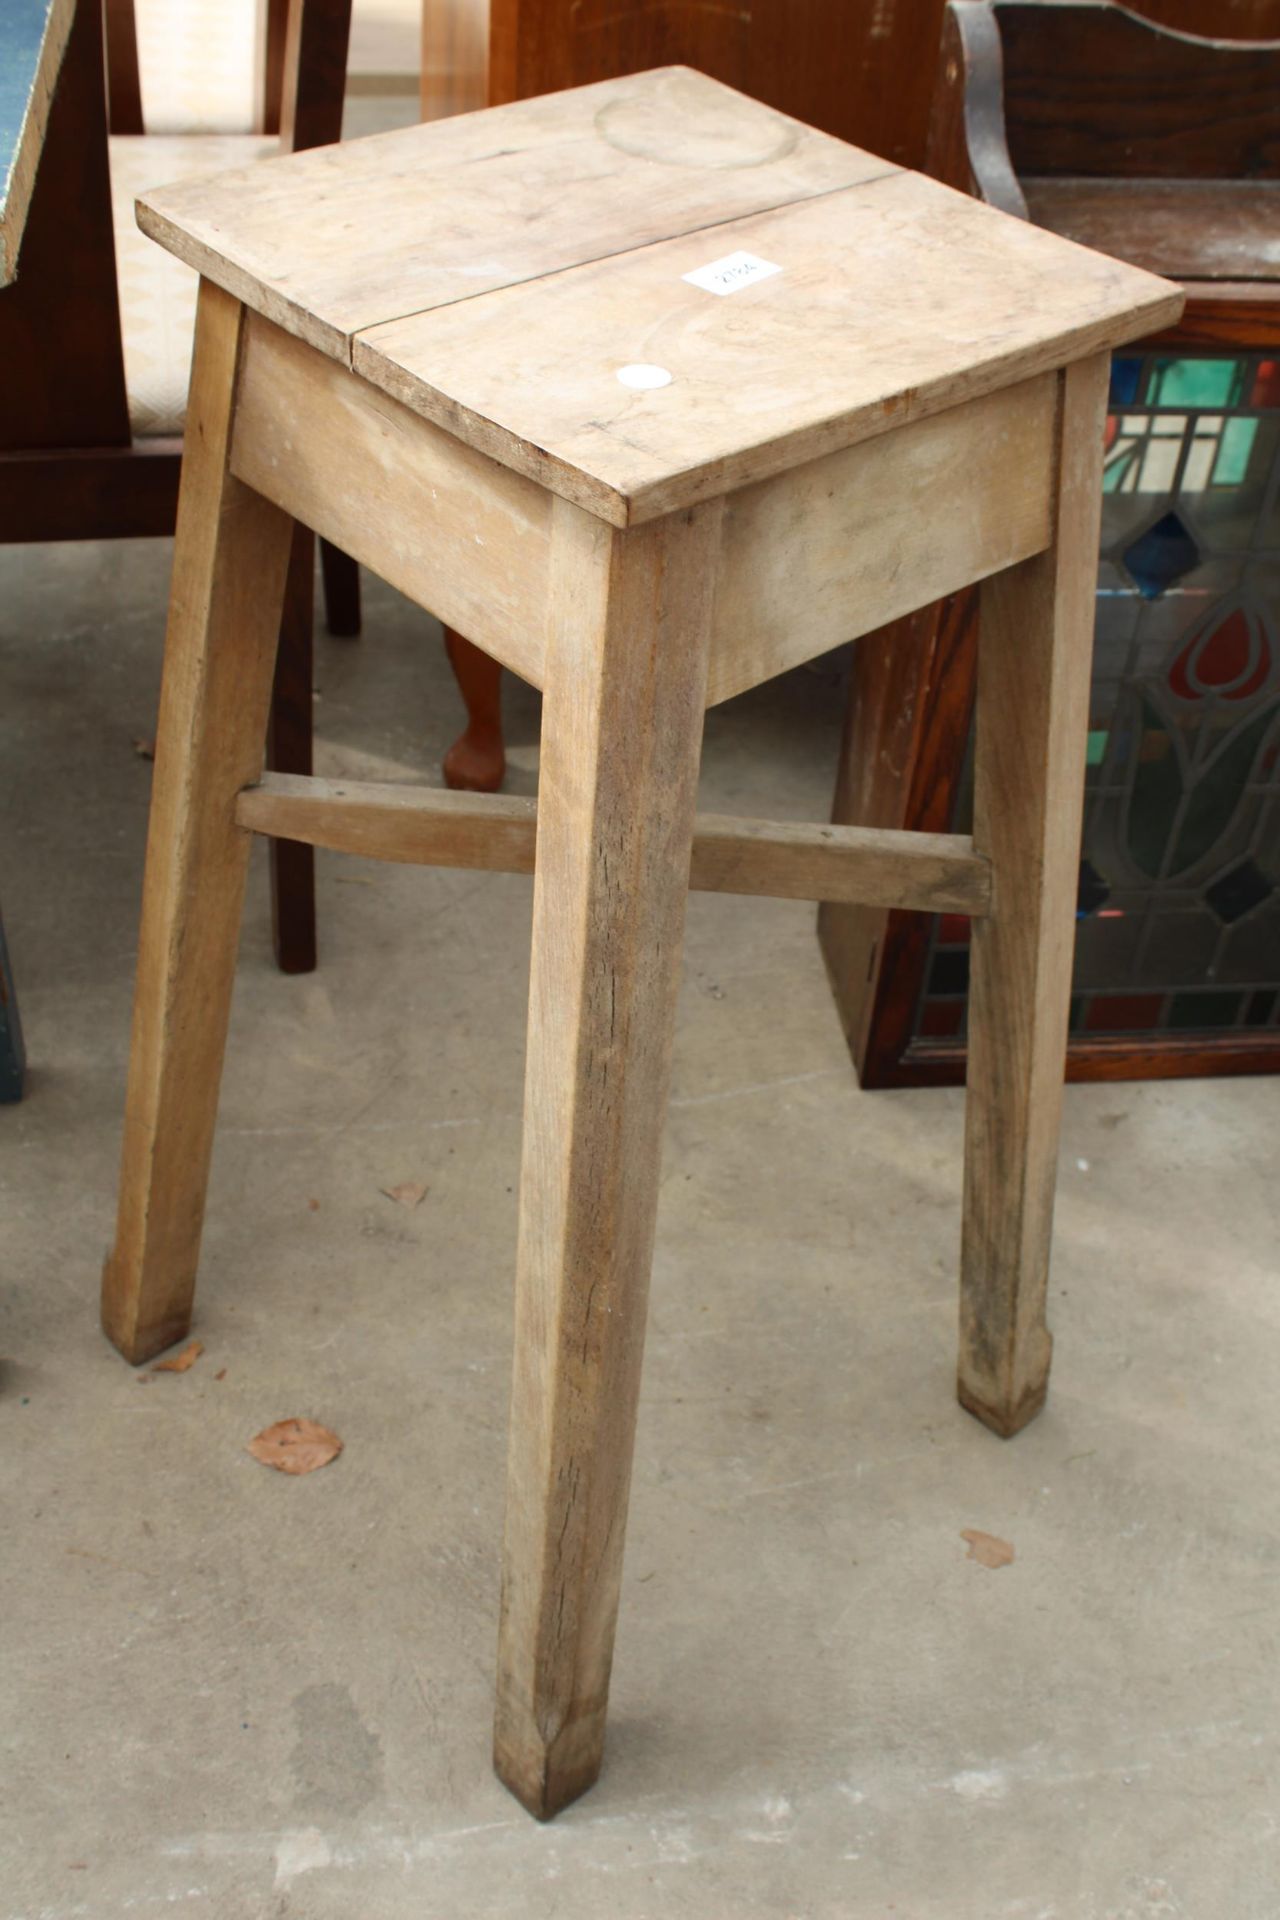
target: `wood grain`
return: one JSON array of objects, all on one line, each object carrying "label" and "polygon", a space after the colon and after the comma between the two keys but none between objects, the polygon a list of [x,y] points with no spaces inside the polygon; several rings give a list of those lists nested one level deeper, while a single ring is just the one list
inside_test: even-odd
[{"label": "wood grain", "polygon": [[728,496],[720,562],[708,697],[713,705],[913,609],[926,601],[1013,564],[1049,544],[1054,489],[1053,448],[1057,407],[1057,376],[1045,373],[871,440],[831,454]]},{"label": "wood grain", "polygon": [[788,120],[688,69],[669,69],[396,131],[150,192],[139,204],[139,223],[154,239],[284,327],[340,360],[349,361],[353,334],[370,325],[569,268],[599,257],[886,173],[887,163]]},{"label": "wood grain", "polygon": [[[1179,281],[1280,282],[1280,182],[1233,182],[1186,180],[1135,181],[1064,178],[1024,180],[1023,184],[1030,218],[1043,228]],[[1280,90],[1280,57],[1277,53],[1277,86]],[[1271,290],[1280,307],[1280,288]]]},{"label": "wood grain", "polygon": [[1002,40],[1008,145],[1018,176],[1069,174],[1139,178],[1274,178],[1280,171],[1280,52],[1274,42],[1252,45],[1211,39],[1216,10],[1204,6],[1196,35],[1171,31],[1100,0],[1045,7],[1036,0],[998,0],[995,10]]},{"label": "wood grain", "polygon": [[[981,915],[990,899],[990,865],[975,853],[969,836],[882,831],[699,814],[695,822],[689,885],[698,890],[810,900],[867,901],[875,904]],[[536,800],[427,788],[267,774],[237,798],[236,821],[246,829],[333,850],[399,862],[524,873],[535,871]]]},{"label": "wood grain", "polygon": [[474,452],[300,341],[255,315],[248,318],[231,459],[232,472],[448,624],[456,627],[533,684],[541,684],[551,500],[545,489]]},{"label": "wood grain", "polygon": [[235,480],[227,469],[235,364],[241,336],[241,308],[224,292],[207,284],[201,288],[176,541],[146,864],[116,1237],[103,1274],[103,1327],[127,1359],[139,1364],[183,1336],[189,1324],[250,841],[234,822],[235,795],[262,771],[268,705],[292,530],[288,517]]},{"label": "wood grain", "polygon": [[1051,1341],[1046,1325],[1046,1300],[1073,955],[1109,359],[1105,354],[1072,366],[1064,374],[1057,530],[1052,549],[991,580],[982,589],[975,746],[974,844],[993,861],[993,911],[972,927],[971,947],[959,1396],[963,1405],[1001,1435],[1016,1433],[1041,1408],[1047,1389]]},{"label": "wood grain", "polygon": [[712,587],[720,508],[718,503],[653,527],[622,535],[559,503],[542,745],[507,1504],[495,1744],[497,1773],[530,1811],[546,1819],[593,1783],[601,1762],[621,1569],[705,698]]},{"label": "wood grain", "polygon": [[434,0],[424,10],[424,53],[438,50],[443,19],[464,15],[474,41],[488,26],[490,101],[511,100],[673,61],[697,67],[780,110],[909,167],[921,164],[942,0],[756,0],[746,5],[689,4],[689,0]]},{"label": "wood grain", "polygon": [[[714,494],[727,492],[1167,323],[1180,312],[1184,295],[1165,282],[997,213],[918,175],[896,175],[582,266],[574,270],[368,329],[354,343],[355,370],[457,437],[617,525],[638,524]],[[741,249],[783,269],[724,298],[687,283],[684,275]],[[672,375],[671,385],[638,393],[619,383],[618,370],[632,363],[656,364]]]}]

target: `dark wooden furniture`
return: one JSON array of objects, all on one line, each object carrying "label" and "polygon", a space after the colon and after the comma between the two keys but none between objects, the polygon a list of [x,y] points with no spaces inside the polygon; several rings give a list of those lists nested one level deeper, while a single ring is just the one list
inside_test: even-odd
[{"label": "dark wooden furniture", "polygon": [[[1114,5],[958,0],[947,9],[928,170],[1007,212],[1182,281],[1190,297],[1179,326],[1128,351],[1113,369],[1069,1076],[1084,1079],[1273,1071],[1280,1067],[1280,333],[1280,43],[1241,45],[1172,33]],[[964,594],[859,642],[834,812],[837,822],[947,830],[964,826],[969,802],[962,771],[974,689],[976,606]],[[964,1011],[970,954],[966,922],[825,905],[819,931],[836,999],[864,1086],[958,1083],[965,1074]],[[1233,16],[1260,25],[1258,4]]]},{"label": "dark wooden furniture", "polygon": [[[130,427],[118,300],[108,158],[108,121],[101,0],[78,0],[73,9],[61,77],[50,105],[44,150],[31,198],[19,280],[0,303],[0,361],[25,373],[0,386],[0,540],[15,542],[170,534],[174,529],[181,455],[180,438],[134,438]],[[272,0],[267,75],[275,90],[264,111],[264,126],[277,128],[286,149],[339,138],[351,0]],[[298,528],[271,726],[273,765],[302,773],[310,768],[312,536]],[[288,845],[271,850],[277,958],[287,972],[308,971],[315,963],[313,855]],[[142,135],[132,0],[108,0],[112,127]],[[353,563],[329,554],[325,568],[334,631],[358,628],[358,582]]]},{"label": "dark wooden furniture", "polygon": [[840,0],[754,0],[752,7],[692,6],[684,0],[429,0],[423,9],[423,118],[524,98],[667,63],[692,65],[781,110],[903,165],[919,166],[924,154],[942,0]]},{"label": "dark wooden furniture", "polygon": [[[942,0],[839,0],[756,0],[753,6],[689,6],[686,0],[428,0],[423,9],[422,108],[425,119],[512,101],[666,64],[688,64],[808,123],[904,165],[919,166],[923,157]],[[449,784],[492,791],[501,781],[504,766],[499,708],[500,671],[461,636],[445,634],[468,714],[468,727],[444,761]]]},{"label": "dark wooden furniture", "polygon": [[[6,57],[0,75],[0,288],[9,288],[15,279],[53,100],[70,30],[74,0],[4,0],[0,7],[0,29]],[[0,1104],[21,1098],[25,1068],[25,1054],[16,997],[3,929],[0,921]]]}]

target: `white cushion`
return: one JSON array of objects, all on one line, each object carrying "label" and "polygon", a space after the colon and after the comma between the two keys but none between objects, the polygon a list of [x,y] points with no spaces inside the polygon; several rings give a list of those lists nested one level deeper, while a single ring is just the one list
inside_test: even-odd
[{"label": "white cushion", "polygon": [[208,132],[246,133],[261,129],[265,43],[265,0],[136,0],[135,13],[144,127],[153,134]]},{"label": "white cushion", "polygon": [[180,434],[185,414],[192,350],[198,278],[195,272],[144,235],[137,227],[133,201],[145,191],[196,174],[224,171],[280,152],[278,139],[256,135],[142,135],[110,138],[111,185],[126,383],[131,424],[135,437]]}]

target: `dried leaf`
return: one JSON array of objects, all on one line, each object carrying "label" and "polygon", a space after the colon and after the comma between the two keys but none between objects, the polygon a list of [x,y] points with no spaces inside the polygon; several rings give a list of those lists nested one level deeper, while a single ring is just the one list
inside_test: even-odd
[{"label": "dried leaf", "polygon": [[343,1443],[334,1433],[310,1419],[296,1418],[280,1421],[265,1429],[248,1443],[247,1450],[261,1463],[291,1475],[306,1474],[326,1465],[341,1454]]},{"label": "dried leaf", "polygon": [[977,1529],[967,1529],[961,1531],[961,1536],[968,1544],[969,1549],[967,1557],[990,1569],[995,1570],[1013,1563],[1016,1554],[1012,1544],[998,1537]]},{"label": "dried leaf", "polygon": [[135,737],[132,744],[136,755],[141,758],[151,761],[155,760],[156,744],[154,738],[150,739]]},{"label": "dried leaf", "polygon": [[227,1371],[225,1366],[216,1372],[214,1377],[215,1381],[219,1382],[225,1379]]},{"label": "dried leaf", "polygon": [[155,1364],[151,1369],[152,1373],[165,1372],[183,1373],[191,1368],[204,1350],[202,1342],[197,1340],[192,1342],[179,1353]]},{"label": "dried leaf", "polygon": [[393,1201],[409,1209],[416,1208],[425,1197],[428,1190],[427,1186],[414,1182],[405,1182],[394,1186],[381,1188],[380,1192]]},{"label": "dried leaf", "polygon": [[312,1211],[319,1211],[321,1203],[318,1198],[312,1197],[308,1199],[308,1209]]}]

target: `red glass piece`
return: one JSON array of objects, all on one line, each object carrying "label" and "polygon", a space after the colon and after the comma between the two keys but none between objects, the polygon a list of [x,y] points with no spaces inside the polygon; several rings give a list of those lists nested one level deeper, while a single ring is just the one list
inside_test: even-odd
[{"label": "red glass piece", "polygon": [[1087,1010],[1084,1025],[1088,1031],[1138,1031],[1151,1029],[1158,1026],[1164,995],[1156,993],[1131,995],[1098,995],[1092,998]]},{"label": "red glass piece", "polygon": [[955,1037],[959,1033],[965,1004],[957,1001],[926,1001],[922,1007],[919,1028],[921,1036],[944,1038]]},{"label": "red glass piece", "polygon": [[1280,360],[1268,359],[1259,363],[1249,403],[1253,408],[1269,408],[1280,407]]},{"label": "red glass piece", "polygon": [[943,945],[968,945],[971,937],[971,920],[965,915],[945,914],[940,917],[938,929],[938,944]]},{"label": "red glass piece", "polygon": [[1270,649],[1264,625],[1254,611],[1238,605],[1214,626],[1204,626],[1194,632],[1175,662],[1168,679],[1171,689],[1178,698],[1195,701],[1210,691],[1232,701],[1250,698],[1263,686],[1271,666]]}]

